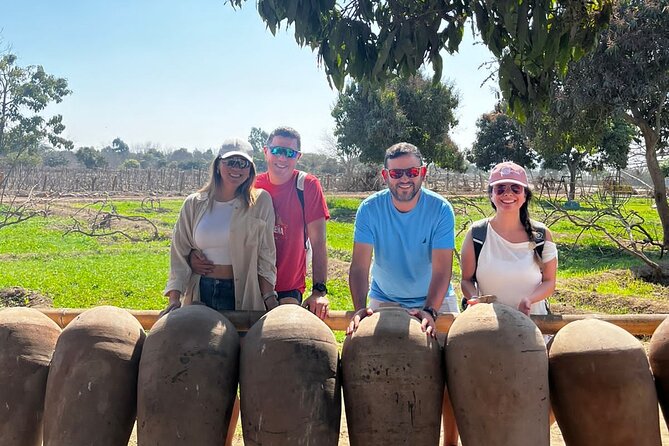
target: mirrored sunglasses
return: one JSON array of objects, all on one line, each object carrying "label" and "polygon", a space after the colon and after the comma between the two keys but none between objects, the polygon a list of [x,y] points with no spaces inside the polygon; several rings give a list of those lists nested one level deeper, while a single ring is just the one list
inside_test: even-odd
[{"label": "mirrored sunglasses", "polygon": [[227,159],[224,159],[223,162],[230,168],[234,168],[243,169],[247,168],[251,165],[250,161],[244,158],[231,158]]},{"label": "mirrored sunglasses", "polygon": [[420,175],[421,171],[421,167],[410,167],[412,168],[400,169],[386,169],[389,175],[393,179],[399,179],[405,175],[409,178],[414,178]]},{"label": "mirrored sunglasses", "polygon": [[270,153],[275,156],[283,156],[290,159],[296,158],[299,156],[300,152],[291,148],[278,146],[273,146],[269,148]]},{"label": "mirrored sunglasses", "polygon": [[493,189],[496,195],[502,195],[510,190],[513,194],[517,195],[521,195],[524,191],[524,187],[520,185],[516,184],[497,184]]}]

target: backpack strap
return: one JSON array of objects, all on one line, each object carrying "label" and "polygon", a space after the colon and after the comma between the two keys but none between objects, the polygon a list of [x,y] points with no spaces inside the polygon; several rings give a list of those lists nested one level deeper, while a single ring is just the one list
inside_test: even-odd
[{"label": "backpack strap", "polygon": [[475,222],[472,225],[471,232],[472,230],[472,239],[474,247],[475,261],[475,270],[471,280],[476,283],[476,271],[480,254],[487,235],[488,219],[483,219]]},{"label": "backpack strap", "polygon": [[545,244],[546,226],[542,223],[534,221],[531,221],[531,225],[533,229],[533,235],[535,245],[534,250],[540,260],[542,257],[543,249]]},{"label": "backpack strap", "polygon": [[304,243],[305,249],[308,249],[308,238],[306,218],[305,208],[304,193],[304,189],[305,181],[307,173],[298,169],[298,173],[296,177],[296,182],[295,184],[302,211],[304,227]]}]

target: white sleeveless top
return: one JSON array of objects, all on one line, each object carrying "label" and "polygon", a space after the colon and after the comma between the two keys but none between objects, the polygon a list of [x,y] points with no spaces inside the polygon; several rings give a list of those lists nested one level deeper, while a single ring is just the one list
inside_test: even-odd
[{"label": "white sleeveless top", "polygon": [[231,265],[230,240],[230,228],[234,207],[235,199],[225,202],[214,201],[212,209],[205,212],[196,227],[194,233],[195,245],[200,248],[207,259],[211,261],[216,265]]},{"label": "white sleeveless top", "polygon": [[[513,243],[506,240],[494,231],[492,225],[488,224],[486,238],[479,256],[476,272],[476,278],[480,294],[492,294],[497,296],[497,301],[517,309],[521,300],[530,295],[533,291],[542,281],[542,275],[539,266],[534,259],[534,242],[528,242]],[[553,241],[545,241],[541,259],[545,263],[557,258],[557,247]],[[541,301],[532,305],[529,313],[538,315],[547,314],[546,301]]]}]

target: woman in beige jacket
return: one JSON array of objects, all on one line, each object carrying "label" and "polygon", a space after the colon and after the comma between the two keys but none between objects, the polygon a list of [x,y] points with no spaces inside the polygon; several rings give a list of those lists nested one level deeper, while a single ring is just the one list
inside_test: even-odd
[{"label": "woman in beige jacket", "polygon": [[[270,195],[266,191],[254,188],[256,171],[251,154],[253,149],[248,142],[236,138],[225,141],[211,165],[209,181],[202,189],[186,198],[175,226],[171,245],[169,278],[164,293],[169,297],[169,304],[164,313],[197,300],[216,310],[260,310],[271,309],[277,304],[274,286],[276,281],[275,250],[273,231],[275,217]],[[203,276],[193,273],[189,265],[191,251],[202,254],[214,263],[212,270]]]}]

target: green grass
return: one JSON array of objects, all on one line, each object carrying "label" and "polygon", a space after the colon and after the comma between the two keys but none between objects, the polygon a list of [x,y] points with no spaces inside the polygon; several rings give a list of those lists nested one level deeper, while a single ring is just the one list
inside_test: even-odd
[{"label": "green grass", "polygon": [[[160,239],[133,243],[123,237],[99,238],[76,234],[62,235],[73,221],[70,217],[55,215],[30,220],[21,224],[0,228],[0,288],[18,286],[49,296],[57,307],[86,307],[108,304],[134,309],[158,309],[164,307],[166,300],[162,295],[168,272],[170,234],[183,200],[179,199],[163,199],[152,208],[142,207],[139,200],[113,202],[116,211],[123,215],[142,216],[151,220],[159,229]],[[620,275],[606,276],[608,271],[626,271],[641,264],[639,260],[624,254],[601,235],[594,232],[579,234],[581,230],[564,220],[551,225],[551,231],[559,246],[558,288],[576,293],[592,293],[622,296],[659,296],[663,290],[632,277],[620,281]],[[328,224],[328,251],[330,258],[343,262],[350,262],[353,239],[353,222],[360,198],[328,197],[328,203],[332,217]],[[460,248],[468,223],[492,212],[486,198],[475,199],[452,197],[456,214],[456,249]],[[332,310],[348,310],[352,308],[345,269],[341,268],[340,276],[328,278],[329,296]],[[659,218],[648,199],[629,200],[628,208],[640,213],[650,227],[659,226]],[[533,216],[540,220],[543,212],[539,202],[532,209]],[[454,280],[460,278],[457,257],[454,263]],[[585,299],[578,304],[586,310],[591,306]],[[584,216],[592,213],[588,209],[579,211]]]}]

